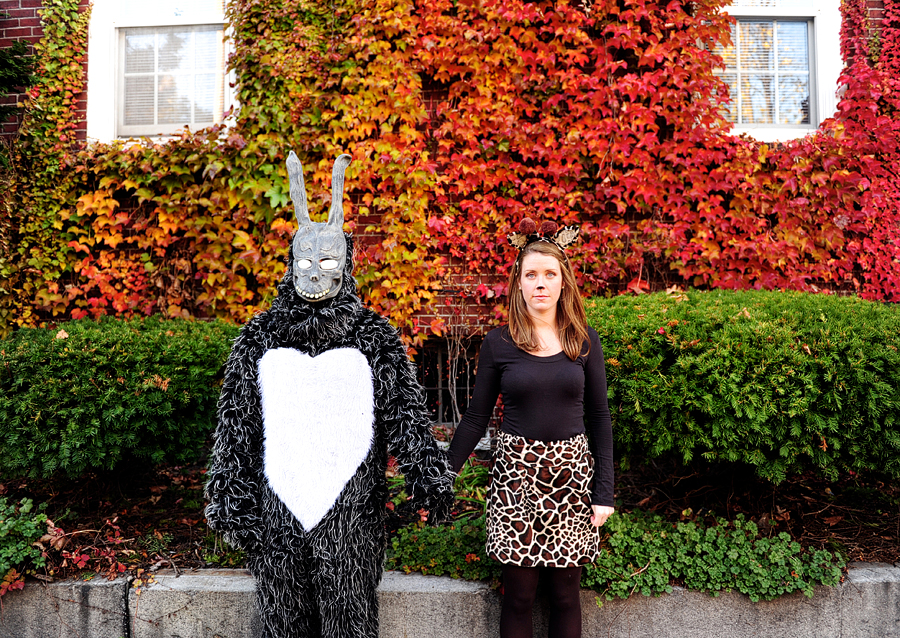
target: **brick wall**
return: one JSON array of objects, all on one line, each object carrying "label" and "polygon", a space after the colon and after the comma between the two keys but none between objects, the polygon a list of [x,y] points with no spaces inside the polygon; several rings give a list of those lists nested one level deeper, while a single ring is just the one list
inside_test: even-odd
[{"label": "brick wall", "polygon": [[873,29],[880,29],[882,20],[883,20],[884,6],[883,0],[867,0],[867,5],[871,24]]},{"label": "brick wall", "polygon": [[[477,302],[475,292],[482,284],[490,290],[497,285],[505,282],[507,278],[494,275],[481,275],[470,272],[465,260],[445,254],[447,260],[444,277],[435,299],[429,307],[414,314],[420,325],[429,326],[434,319],[441,318],[445,321],[445,335],[472,337],[482,337],[491,327],[488,322],[492,316],[496,298],[491,298],[483,302]],[[423,78],[423,100],[429,118],[422,128],[429,135],[439,124],[438,106],[448,100],[448,89],[431,78]],[[376,216],[361,216],[353,218],[356,224],[354,235],[358,246],[368,246],[384,240],[383,235],[364,232],[367,225],[377,225],[379,220]],[[354,207],[358,209],[362,200],[353,199]]]},{"label": "brick wall", "polygon": [[[493,307],[496,302],[493,298],[482,303],[475,301],[475,291],[482,284],[489,289],[506,281],[505,277],[494,275],[481,275],[470,272],[464,260],[446,255],[447,263],[445,268],[446,273],[437,292],[436,298],[430,306],[415,313],[415,319],[422,325],[429,326],[435,318],[444,318],[445,331],[454,335],[469,336],[483,336],[490,327],[487,323],[493,314]],[[366,225],[377,223],[377,217],[356,216],[352,219],[356,224],[354,235],[357,249],[382,241],[384,236],[365,232]]]},{"label": "brick wall", "polygon": [[[428,325],[435,317],[442,317],[450,329],[468,334],[483,334],[487,326],[487,320],[492,315],[493,300],[483,303],[473,302],[473,293],[481,283],[491,288],[505,280],[496,276],[479,276],[469,272],[464,261],[451,258],[443,285],[435,302],[429,310],[418,313],[417,318],[423,324]],[[8,18],[0,18],[0,47],[8,47],[15,39],[22,39],[33,43],[41,38],[42,30],[37,12],[42,5],[42,0],[0,0],[0,10],[10,14]],[[446,88],[437,83],[426,81],[424,86],[426,107],[430,116],[431,124],[428,128],[435,126],[437,118],[437,105],[446,99]],[[362,244],[380,241],[382,237],[364,233],[364,227],[378,220],[358,218],[356,234],[357,241]],[[883,16],[883,0],[868,0],[869,11],[874,29],[879,27]],[[86,92],[79,95],[78,110],[82,114],[81,125],[77,131],[78,139],[84,140],[86,135],[86,124],[84,120],[86,109]],[[0,125],[0,136],[11,137],[17,129],[18,121],[12,121]],[[15,95],[5,99],[7,103],[22,102],[22,95]],[[80,0],[80,5],[86,9],[90,0]]]},{"label": "brick wall", "polygon": [[[43,36],[43,31],[38,13],[43,4],[41,0],[0,0],[0,48],[10,47],[14,40],[24,40],[32,44],[38,41]],[[86,113],[87,99],[86,88],[78,97],[77,106],[80,117],[80,124],[76,132],[77,138],[82,141],[86,139]],[[20,116],[7,122],[0,124],[0,135],[8,139],[12,137],[18,129],[20,122]],[[15,94],[3,99],[4,104],[22,103],[24,96],[20,94]],[[86,10],[91,0],[79,0],[79,4],[82,10]]]}]

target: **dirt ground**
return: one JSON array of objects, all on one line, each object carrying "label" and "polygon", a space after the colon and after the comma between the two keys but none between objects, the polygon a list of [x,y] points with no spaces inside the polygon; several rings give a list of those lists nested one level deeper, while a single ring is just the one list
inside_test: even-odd
[{"label": "dirt ground", "polygon": [[[152,467],[137,464],[116,473],[89,474],[78,479],[41,480],[21,479],[2,481],[0,494],[11,501],[26,497],[47,505],[46,512],[55,527],[43,541],[49,564],[35,576],[46,580],[80,575],[85,578],[132,573],[137,576],[163,568],[182,570],[219,566],[241,567],[243,555],[230,549],[206,527],[203,512],[204,466],[166,466]],[[708,519],[713,515],[732,519],[739,513],[756,522],[764,536],[786,531],[805,547],[841,552],[851,561],[900,563],[900,486],[877,475],[848,475],[833,483],[812,475],[793,477],[776,486],[757,478],[743,466],[711,466],[687,468],[656,460],[617,474],[617,499],[621,510],[641,509],[655,512],[671,520]],[[399,506],[388,512],[387,529],[392,531],[417,515]],[[396,486],[390,495],[395,502],[403,501]],[[460,509],[472,506],[459,502]]]}]

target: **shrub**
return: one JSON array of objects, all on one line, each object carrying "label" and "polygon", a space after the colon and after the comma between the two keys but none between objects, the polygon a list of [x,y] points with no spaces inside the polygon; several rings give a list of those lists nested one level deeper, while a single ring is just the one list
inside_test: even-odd
[{"label": "shrub", "polygon": [[690,292],[588,300],[589,323],[597,330],[605,350],[617,452],[627,466],[629,458],[676,453],[689,463],[697,454],[710,461],[738,461],[755,466],[757,474],[777,483],[789,474],[812,468],[833,480],[842,469],[875,470],[900,477],[900,352],[900,314],[896,308],[854,298],[787,292]]},{"label": "shrub", "polygon": [[760,537],[757,526],[740,515],[732,523],[717,518],[711,526],[701,522],[667,522],[661,516],[636,512],[629,514],[614,514],[603,527],[609,534],[597,560],[583,571],[582,585],[603,593],[609,601],[614,597],[626,598],[636,590],[647,596],[671,591],[671,582],[681,580],[687,588],[712,593],[735,590],[748,595],[753,601],[768,600],[798,590],[811,598],[815,584],[837,585],[845,560],[826,551],[805,551],[784,532],[772,538]]},{"label": "shrub", "polygon": [[4,497],[0,497],[0,574],[2,578],[0,585],[0,597],[9,590],[21,589],[24,583],[24,577],[21,572],[33,570],[44,565],[47,559],[35,544],[47,530],[47,519],[43,511],[43,504],[35,514],[33,500],[26,498],[13,505]]},{"label": "shrub", "polygon": [[[626,598],[636,591],[648,596],[671,591],[671,584],[677,580],[691,589],[712,593],[735,590],[748,595],[753,601],[768,600],[798,590],[811,597],[816,584],[834,585],[839,582],[844,559],[825,551],[805,551],[784,532],[770,538],[760,536],[756,525],[739,515],[734,522],[714,518],[709,525],[705,521],[670,523],[659,516],[638,512],[612,515],[602,530],[606,534],[597,560],[583,569],[581,586],[596,590],[610,600],[614,597]],[[484,516],[473,521],[429,528],[419,523],[399,530],[393,540],[386,567],[390,569],[467,579],[499,581],[500,564],[485,555]]]},{"label": "shrub", "polygon": [[459,521],[446,525],[427,527],[421,522],[399,529],[393,539],[389,548],[385,565],[386,569],[408,572],[416,571],[426,574],[471,580],[499,580],[501,564],[487,557],[485,550],[486,537],[485,530],[485,518],[482,516],[472,521]]},{"label": "shrub", "polygon": [[238,328],[222,323],[149,318],[120,321],[106,318],[98,322],[82,320],[65,323],[54,329],[22,329],[0,343],[0,440],[4,448],[0,460],[0,472],[6,475],[49,476],[60,471],[74,477],[90,469],[109,469],[132,457],[155,463],[197,461],[215,422],[215,412],[223,366]]}]

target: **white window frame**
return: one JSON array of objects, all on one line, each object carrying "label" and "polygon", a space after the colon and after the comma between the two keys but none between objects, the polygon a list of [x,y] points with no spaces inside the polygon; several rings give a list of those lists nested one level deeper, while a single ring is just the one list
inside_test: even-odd
[{"label": "white window frame", "polygon": [[746,133],[759,141],[768,142],[786,141],[803,137],[816,130],[824,120],[836,114],[838,81],[843,65],[840,53],[840,27],[841,23],[840,0],[793,0],[777,3],[770,0],[739,0],[722,10],[738,19],[807,20],[810,24],[809,34],[810,86],[810,123],[796,126],[780,125],[736,125],[731,129],[734,134]]},{"label": "white window frame", "polygon": [[[228,32],[224,13],[192,10],[192,0],[186,0],[182,3],[185,8],[180,15],[162,10],[150,0],[143,11],[127,12],[123,10],[121,0],[93,0],[88,37],[88,87],[86,119],[87,136],[89,140],[107,142],[137,136],[117,135],[121,94],[119,90],[120,80],[120,30],[126,28],[207,25],[221,25]],[[225,108],[234,103],[233,77],[228,76],[225,82]],[[169,137],[165,134],[141,136],[163,140]],[[226,60],[230,50],[230,40],[225,52]]]}]

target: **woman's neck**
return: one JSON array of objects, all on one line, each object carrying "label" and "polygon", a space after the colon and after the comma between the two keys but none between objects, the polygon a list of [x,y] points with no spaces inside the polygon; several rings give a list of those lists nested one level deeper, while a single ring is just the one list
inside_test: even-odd
[{"label": "woman's neck", "polygon": [[554,308],[546,313],[529,313],[537,343],[537,348],[532,352],[538,354],[548,356],[556,354],[562,350],[556,319],[556,309]]},{"label": "woman's neck", "polygon": [[547,329],[557,331],[557,307],[553,307],[541,312],[535,311],[530,308],[527,309],[527,313],[535,330],[542,329]]}]

